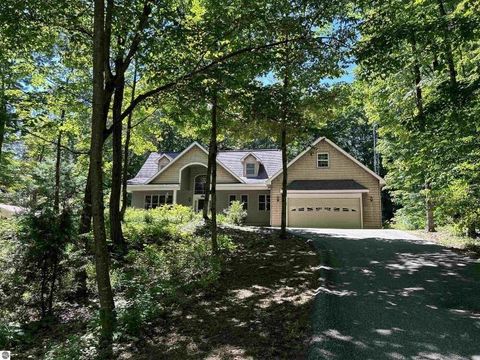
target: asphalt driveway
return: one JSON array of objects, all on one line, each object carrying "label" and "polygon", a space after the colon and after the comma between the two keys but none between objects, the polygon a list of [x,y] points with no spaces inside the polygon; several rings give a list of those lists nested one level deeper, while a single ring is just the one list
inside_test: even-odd
[{"label": "asphalt driveway", "polygon": [[480,360],[480,262],[449,249],[425,242],[405,233],[392,230],[353,230],[291,229],[294,233],[303,235],[312,240],[321,258],[321,285],[317,292],[313,315],[314,335],[309,353],[309,359],[457,359]]}]

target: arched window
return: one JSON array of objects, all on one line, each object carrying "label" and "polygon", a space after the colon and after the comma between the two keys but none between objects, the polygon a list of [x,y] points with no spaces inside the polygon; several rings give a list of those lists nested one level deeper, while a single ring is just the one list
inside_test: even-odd
[{"label": "arched window", "polygon": [[198,175],[195,177],[194,184],[194,194],[205,194],[206,182],[206,175]]}]

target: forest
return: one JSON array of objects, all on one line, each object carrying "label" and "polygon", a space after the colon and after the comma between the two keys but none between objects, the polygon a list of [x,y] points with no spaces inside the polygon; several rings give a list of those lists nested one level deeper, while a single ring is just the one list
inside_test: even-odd
[{"label": "forest", "polygon": [[[382,193],[383,227],[441,233],[479,247],[480,215],[480,1],[476,0],[328,0],[320,1],[306,0],[1,0],[0,11],[0,204],[23,210],[11,218],[0,214],[0,349],[11,350],[16,358],[74,359],[135,358],[187,358],[166,346],[154,357],[144,344],[160,328],[166,344],[169,335],[168,319],[179,319],[182,306],[201,292],[208,299],[209,293],[233,280],[230,269],[238,254],[261,251],[251,244],[273,236],[279,245],[291,238],[287,232],[284,205],[280,232],[252,233],[238,228],[244,216],[241,205],[233,204],[227,213],[215,210],[216,158],[219,150],[262,147],[281,150],[283,174],[282,204],[287,203],[287,163],[320,135],[330,139],[387,180]],[[194,140],[208,148],[207,199],[213,199],[201,215],[179,205],[143,210],[130,208],[126,181],[133,178],[151,152],[181,151]],[[303,326],[293,338],[289,342],[304,338]],[[263,352],[263,358],[278,358],[279,354]],[[296,347],[289,355],[297,357]]]}]

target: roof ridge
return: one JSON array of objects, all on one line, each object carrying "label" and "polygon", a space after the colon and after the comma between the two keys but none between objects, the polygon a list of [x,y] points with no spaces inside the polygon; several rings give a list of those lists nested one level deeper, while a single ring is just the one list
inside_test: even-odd
[{"label": "roof ridge", "polygon": [[230,149],[228,150],[219,150],[219,152],[248,152],[265,151],[281,151],[281,149]]}]

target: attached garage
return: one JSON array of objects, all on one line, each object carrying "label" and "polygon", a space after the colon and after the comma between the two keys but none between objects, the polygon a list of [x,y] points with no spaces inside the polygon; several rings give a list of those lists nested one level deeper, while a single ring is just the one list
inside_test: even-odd
[{"label": "attached garage", "polygon": [[287,195],[287,222],[289,227],[318,228],[363,228],[362,194],[369,190],[352,180],[301,180],[293,182],[289,185]]}]

